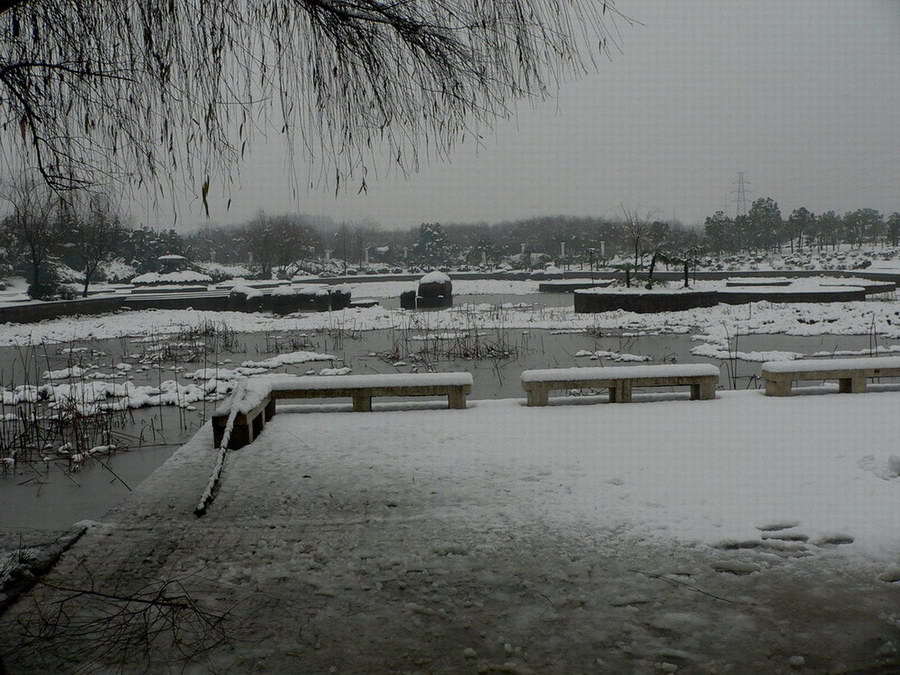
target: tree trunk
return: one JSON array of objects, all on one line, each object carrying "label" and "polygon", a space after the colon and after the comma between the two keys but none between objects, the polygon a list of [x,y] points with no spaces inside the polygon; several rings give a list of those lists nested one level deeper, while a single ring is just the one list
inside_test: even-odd
[{"label": "tree trunk", "polygon": [[646,287],[648,290],[652,289],[652,276],[654,272],[657,260],[657,254],[654,253],[651,259]]}]

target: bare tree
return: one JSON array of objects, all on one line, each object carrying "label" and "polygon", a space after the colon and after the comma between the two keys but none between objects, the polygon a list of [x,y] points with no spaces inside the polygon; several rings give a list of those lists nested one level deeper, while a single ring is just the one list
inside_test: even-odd
[{"label": "bare tree", "polygon": [[69,204],[64,207],[67,224],[66,232],[68,240],[81,260],[83,267],[84,279],[83,296],[87,296],[90,282],[95,276],[100,265],[112,256],[122,240],[125,228],[119,215],[113,208],[109,199],[99,195],[91,195],[85,205]]},{"label": "bare tree", "polygon": [[420,152],[439,156],[483,125],[509,114],[512,101],[532,96],[545,97],[563,75],[581,72],[595,63],[594,54],[607,50],[616,13],[613,0],[419,0],[411,3],[388,0],[159,0],[0,0],[0,126],[5,151],[24,152],[49,185],[64,190],[120,179],[136,186],[160,189],[181,178],[198,190],[206,207],[210,185],[218,182],[228,192],[234,167],[255,135],[271,131],[284,137],[289,147],[298,147],[318,171],[316,182],[365,186],[368,166],[383,153],[405,171],[416,168]]},{"label": "bare tree", "polygon": [[253,265],[258,267],[264,278],[270,278],[273,268],[278,268],[285,273],[290,272],[290,266],[299,259],[313,257],[321,247],[321,240],[317,230],[303,222],[301,217],[289,215],[270,216],[261,211],[244,227],[244,239],[247,250],[253,257]]},{"label": "bare tree", "polygon": [[651,211],[642,216],[639,213],[637,209],[628,210],[622,203],[621,205],[625,218],[623,224],[623,228],[625,237],[634,256],[634,269],[637,269],[643,252],[643,245],[650,232],[651,224],[656,213],[655,211]]},{"label": "bare tree", "polygon": [[10,207],[9,215],[3,221],[4,226],[20,250],[28,257],[31,284],[29,292],[32,296],[39,297],[43,295],[42,288],[44,268],[60,241],[61,223],[55,208],[57,201],[48,187],[32,178],[22,175],[5,184],[0,195],[0,200],[6,201]]}]

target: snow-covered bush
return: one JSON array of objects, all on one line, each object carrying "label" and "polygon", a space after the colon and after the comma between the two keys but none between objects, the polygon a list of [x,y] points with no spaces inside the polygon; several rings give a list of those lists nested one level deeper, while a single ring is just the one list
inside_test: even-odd
[{"label": "snow-covered bush", "polygon": [[240,265],[228,265],[212,262],[203,262],[196,264],[200,271],[210,276],[213,282],[218,283],[238,277],[247,277],[251,275],[251,270],[244,266]]},{"label": "snow-covered bush", "polygon": [[[59,268],[55,262],[42,265],[38,283],[31,282],[28,287],[27,293],[31,299],[48,300],[71,299],[76,298],[76,292],[66,285],[68,280],[61,278]],[[66,268],[68,271],[72,268]],[[78,278],[73,281],[79,281]]]},{"label": "snow-covered bush", "polygon": [[98,278],[104,279],[108,282],[113,283],[128,283],[136,274],[136,269],[120,258],[116,258],[102,264],[98,270]]}]

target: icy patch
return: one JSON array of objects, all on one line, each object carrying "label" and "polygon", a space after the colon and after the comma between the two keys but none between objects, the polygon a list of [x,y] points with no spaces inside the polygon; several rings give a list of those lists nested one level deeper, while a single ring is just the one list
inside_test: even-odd
[{"label": "icy patch", "polygon": [[52,371],[45,371],[42,375],[42,379],[59,380],[77,378],[84,376],[86,371],[78,366],[73,366],[68,368]]},{"label": "icy patch", "polygon": [[278,355],[262,361],[246,361],[241,364],[243,368],[258,368],[271,369],[282,366],[315,361],[333,361],[338,359],[335,355],[318,353],[303,350]]},{"label": "icy patch", "polygon": [[352,372],[352,368],[348,367],[343,367],[339,368],[325,368],[320,370],[318,374],[321,376],[344,376],[349,374]]},{"label": "icy patch", "polygon": [[601,359],[605,359],[616,362],[642,362],[651,361],[652,357],[645,355],[639,355],[599,350],[594,352],[586,350],[580,350],[575,353],[575,357],[588,357],[594,360]]},{"label": "icy patch", "polygon": [[233,369],[212,367],[208,367],[184,374],[185,379],[206,380],[214,379],[219,380],[233,380],[242,379],[249,376],[268,372],[268,368],[256,367],[240,367]]},{"label": "icy patch", "polygon": [[883,573],[879,574],[877,578],[881,581],[889,583],[896,583],[900,582],[900,563],[895,563],[888,566]]},{"label": "icy patch", "polygon": [[800,522],[795,520],[785,520],[768,524],[756,526],[756,529],[765,532],[771,532],[789,529],[799,526]]},{"label": "icy patch", "polygon": [[774,350],[747,352],[731,350],[725,345],[717,343],[708,343],[691,348],[692,355],[723,360],[735,359],[750,362],[787,361],[803,358],[804,354],[796,352]]},{"label": "icy patch", "polygon": [[833,533],[824,536],[818,539],[813,543],[817,546],[835,546],[851,544],[854,542],[854,538],[848,534],[842,533]]},{"label": "icy patch", "polygon": [[877,352],[882,352],[889,353],[900,352],[900,345],[890,345],[886,346],[880,346],[874,350],[869,348],[856,350],[845,350],[823,351],[816,352],[810,355],[812,357],[823,357],[827,358],[837,356],[858,356],[877,357]]},{"label": "icy patch", "polygon": [[762,540],[771,540],[793,542],[806,542],[809,540],[809,536],[803,533],[783,532],[766,532],[762,534]]},{"label": "icy patch", "polygon": [[432,551],[437,555],[441,556],[456,555],[460,556],[469,554],[469,549],[467,546],[456,543],[442,542],[436,544],[432,547]]},{"label": "icy patch", "polygon": [[[409,339],[413,341],[452,340],[466,338],[469,334],[464,332],[455,332],[447,331],[449,332],[430,333],[415,335],[411,336]],[[487,333],[477,333],[477,336],[483,336]]]},{"label": "icy patch", "polygon": [[730,560],[716,562],[711,565],[712,569],[718,572],[727,573],[740,576],[748,575],[762,570],[761,566],[757,564],[743,561],[736,561]]}]

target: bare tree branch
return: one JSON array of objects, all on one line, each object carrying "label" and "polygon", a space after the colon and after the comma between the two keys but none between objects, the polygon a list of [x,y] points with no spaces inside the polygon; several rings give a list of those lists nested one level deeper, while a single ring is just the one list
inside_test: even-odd
[{"label": "bare tree branch", "polygon": [[141,0],[0,0],[0,137],[6,154],[24,154],[51,187],[59,191],[116,181],[157,192],[180,181],[205,197],[211,183],[227,190],[249,143],[260,133],[283,136],[287,148],[301,152],[314,170],[312,184],[340,187],[355,181],[363,190],[369,168],[386,159],[406,171],[415,170],[421,157],[442,157],[464,137],[508,114],[514,100],[545,96],[564,76],[584,72],[615,38],[608,28],[618,15],[611,0],[388,0]]}]

